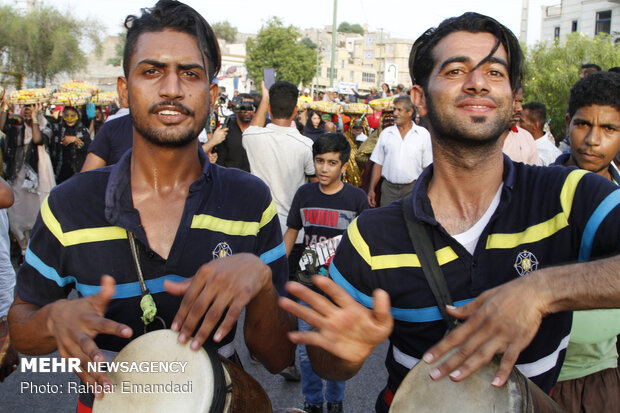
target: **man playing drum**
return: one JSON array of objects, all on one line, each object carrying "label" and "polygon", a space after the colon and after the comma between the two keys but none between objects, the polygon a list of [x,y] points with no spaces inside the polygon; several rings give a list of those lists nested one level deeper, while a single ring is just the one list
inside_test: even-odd
[{"label": "man playing drum", "polygon": [[[128,101],[134,127],[133,148],[115,165],[77,175],[53,191],[43,205],[32,235],[24,264],[19,271],[16,298],[8,317],[14,346],[23,354],[46,354],[58,349],[62,357],[80,357],[82,369],[79,377],[86,383],[112,384],[104,373],[84,371],[88,362],[104,361],[102,350],[118,351],[144,329],[140,304],[142,293],[136,267],[141,267],[145,282],[157,308],[157,314],[169,328],[179,332],[178,341],[185,344],[194,335],[190,347],[196,351],[206,342],[215,343],[221,356],[235,359],[233,343],[236,321],[245,307],[244,334],[248,349],[274,374],[293,362],[294,346],[285,335],[295,326],[294,319],[278,307],[277,300],[289,275],[277,213],[266,184],[247,173],[210,164],[196,140],[217,97],[217,84],[211,83],[220,68],[220,52],[212,28],[195,10],[177,1],[161,0],[153,9],[143,9],[141,17],[129,16],[125,22],[128,29],[123,62],[125,77],[119,78],[117,90],[122,99]],[[79,411],[86,411],[93,399],[80,396]],[[80,299],[65,300],[72,287],[78,290]],[[135,240],[139,264],[135,266],[130,241]]]},{"label": "man playing drum", "polygon": [[[421,359],[428,363],[439,359],[451,349],[459,349],[429,373],[435,381],[447,376],[459,382],[490,361],[496,353],[503,353],[501,364],[492,381],[494,386],[503,386],[514,364],[548,394],[556,382],[568,342],[572,318],[570,310],[620,307],[620,243],[620,192],[610,181],[574,168],[541,168],[515,163],[503,155],[500,136],[507,128],[513,112],[513,100],[520,85],[523,57],[516,37],[504,26],[486,16],[468,12],[424,33],[413,45],[410,60],[413,83],[412,100],[422,116],[429,118],[434,162],[420,175],[413,190],[413,216],[424,224],[455,305],[447,311],[456,318],[468,320],[445,337],[446,328],[410,240],[399,201],[382,208],[366,211],[348,228],[330,267],[330,279],[318,276],[314,283],[329,295],[333,302],[293,282],[286,288],[314,308],[306,308],[282,298],[281,306],[316,327],[314,332],[288,334],[294,342],[314,346],[308,349],[314,371],[326,378],[343,381],[356,374],[372,350],[389,336],[390,342],[386,363],[390,377],[376,404],[377,412],[387,412],[394,394],[407,373]],[[592,262],[563,265],[577,260],[581,248],[592,248]],[[579,245],[589,237],[589,246]]]}]

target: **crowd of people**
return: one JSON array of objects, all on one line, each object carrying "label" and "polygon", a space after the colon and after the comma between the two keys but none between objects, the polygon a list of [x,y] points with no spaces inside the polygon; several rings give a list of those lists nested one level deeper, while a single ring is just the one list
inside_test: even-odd
[{"label": "crowd of people", "polygon": [[[236,93],[230,102],[220,98],[214,78],[220,67],[220,52],[212,28],[195,10],[174,0],[162,0],[139,16],[128,16],[122,79],[118,83],[120,112],[108,117],[104,108],[66,106],[60,113],[35,105],[12,107],[3,100],[0,118],[4,180],[0,182],[0,331],[10,343],[0,373],[5,376],[18,361],[17,354],[45,354],[58,349],[62,357],[79,357],[83,363],[104,360],[102,350],[116,352],[143,331],[140,288],[129,245],[136,243],[147,284],[164,325],[179,333],[179,343],[191,342],[191,349],[213,345],[222,357],[241,364],[233,345],[236,321],[245,307],[244,339],[254,361],[302,385],[305,412],[343,412],[347,380],[356,374],[375,347],[389,339],[387,361],[388,381],[374,408],[387,413],[402,380],[417,363],[432,363],[457,346],[461,349],[431,369],[431,379],[464,380],[496,354],[503,354],[492,385],[502,387],[514,365],[567,412],[620,411],[617,337],[620,333],[620,225],[620,73],[586,62],[570,92],[565,137],[551,134],[544,102],[523,102],[521,48],[512,32],[494,19],[473,12],[452,18],[425,32],[411,47],[411,86],[383,84],[367,93],[300,90],[290,82],[278,81],[256,93]],[[422,256],[406,229],[412,219],[427,233],[454,305],[441,309],[427,283]],[[105,372],[77,374],[84,383],[112,384]],[[98,394],[80,394],[78,411],[88,412]],[[17,278],[10,259],[9,229],[17,247]],[[448,334],[444,319],[467,320]],[[79,299],[63,300],[76,288]]]}]

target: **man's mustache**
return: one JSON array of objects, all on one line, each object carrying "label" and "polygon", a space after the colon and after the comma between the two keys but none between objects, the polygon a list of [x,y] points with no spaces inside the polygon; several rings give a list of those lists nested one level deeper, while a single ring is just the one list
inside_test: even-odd
[{"label": "man's mustache", "polygon": [[153,105],[149,108],[149,113],[155,113],[161,110],[165,110],[171,108],[169,107],[174,107],[177,111],[185,115],[191,116],[195,112],[178,102],[168,101],[164,101]]}]

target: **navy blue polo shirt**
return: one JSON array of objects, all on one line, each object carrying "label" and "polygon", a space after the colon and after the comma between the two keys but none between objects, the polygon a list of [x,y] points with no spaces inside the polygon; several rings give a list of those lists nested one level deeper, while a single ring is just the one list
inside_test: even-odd
[{"label": "navy blue polo shirt", "polygon": [[[620,231],[620,189],[609,181],[597,175],[573,168],[527,166],[504,157],[503,187],[499,205],[481,235],[473,256],[435,220],[427,190],[433,171],[432,165],[423,172],[413,189],[414,215],[430,227],[431,239],[455,304],[459,306],[469,302],[486,290],[505,283],[538,269],[576,261],[581,250],[590,249],[592,258],[620,253],[618,238]],[[387,387],[394,394],[405,376],[427,350],[444,336],[446,329],[407,232],[401,208],[401,200],[384,207],[363,212],[349,227],[339,246],[330,268],[330,276],[364,306],[372,307],[372,291],[379,287],[389,292],[395,324],[386,361],[389,376]],[[545,317],[534,340],[520,355],[516,365],[522,372],[548,393],[557,380],[569,339],[572,319],[572,312],[562,312]],[[376,406],[378,411],[388,411],[381,396]]]},{"label": "navy blue polo shirt", "polygon": [[89,153],[93,153],[105,161],[108,166],[116,163],[128,149],[132,148],[133,142],[133,123],[130,115],[128,114],[104,123],[95,136],[88,149]]},{"label": "navy blue polo shirt", "polygon": [[[180,224],[168,258],[164,259],[150,249],[138,212],[133,206],[130,182],[131,149],[114,165],[83,173],[54,188],[42,206],[31,236],[24,263],[17,275],[17,292],[22,300],[42,306],[66,297],[74,287],[81,297],[98,293],[101,275],[110,274],[116,281],[116,293],[107,310],[105,317],[133,327],[134,337],[144,332],[139,303],[141,292],[126,232],[130,231],[137,237],[143,274],[161,316],[169,327],[183,298],[168,294],[163,287],[164,280],[182,281],[193,276],[201,265],[219,257],[242,252],[249,252],[258,256],[271,267],[273,283],[280,294],[284,294],[284,285],[288,278],[288,267],[276,209],[267,186],[259,179],[247,173],[210,164],[201,150],[197,151],[203,166],[202,174],[190,187]],[[117,352],[131,340],[109,335],[98,335],[95,341],[100,348]],[[232,355],[233,330],[217,345],[225,358]]]}]

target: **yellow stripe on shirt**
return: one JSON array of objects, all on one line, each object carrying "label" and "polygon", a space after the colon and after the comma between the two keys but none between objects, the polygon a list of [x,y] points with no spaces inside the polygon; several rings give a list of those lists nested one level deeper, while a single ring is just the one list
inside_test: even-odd
[{"label": "yellow stripe on shirt", "polygon": [[562,211],[552,218],[541,223],[533,225],[518,233],[498,233],[489,235],[487,239],[486,249],[505,249],[514,248],[522,244],[533,243],[540,241],[553,235],[569,225],[568,221],[571,211],[577,186],[581,179],[588,171],[583,170],[573,170],[567,177],[562,188],[560,195],[560,200]]},{"label": "yellow stripe on shirt", "polygon": [[41,216],[44,223],[49,230],[58,240],[64,247],[95,242],[100,242],[128,238],[125,229],[115,226],[87,228],[65,232],[63,231],[60,223],[53,214],[49,206],[47,197],[41,205]]},{"label": "yellow stripe on shirt", "polygon": [[[347,231],[347,234],[351,243],[358,253],[366,262],[370,266],[372,270],[377,270],[406,267],[421,267],[417,254],[401,254],[371,255],[368,245],[362,237],[358,227],[356,218],[350,225]],[[457,259],[458,257],[451,247],[447,246],[435,252],[440,266]]]}]

